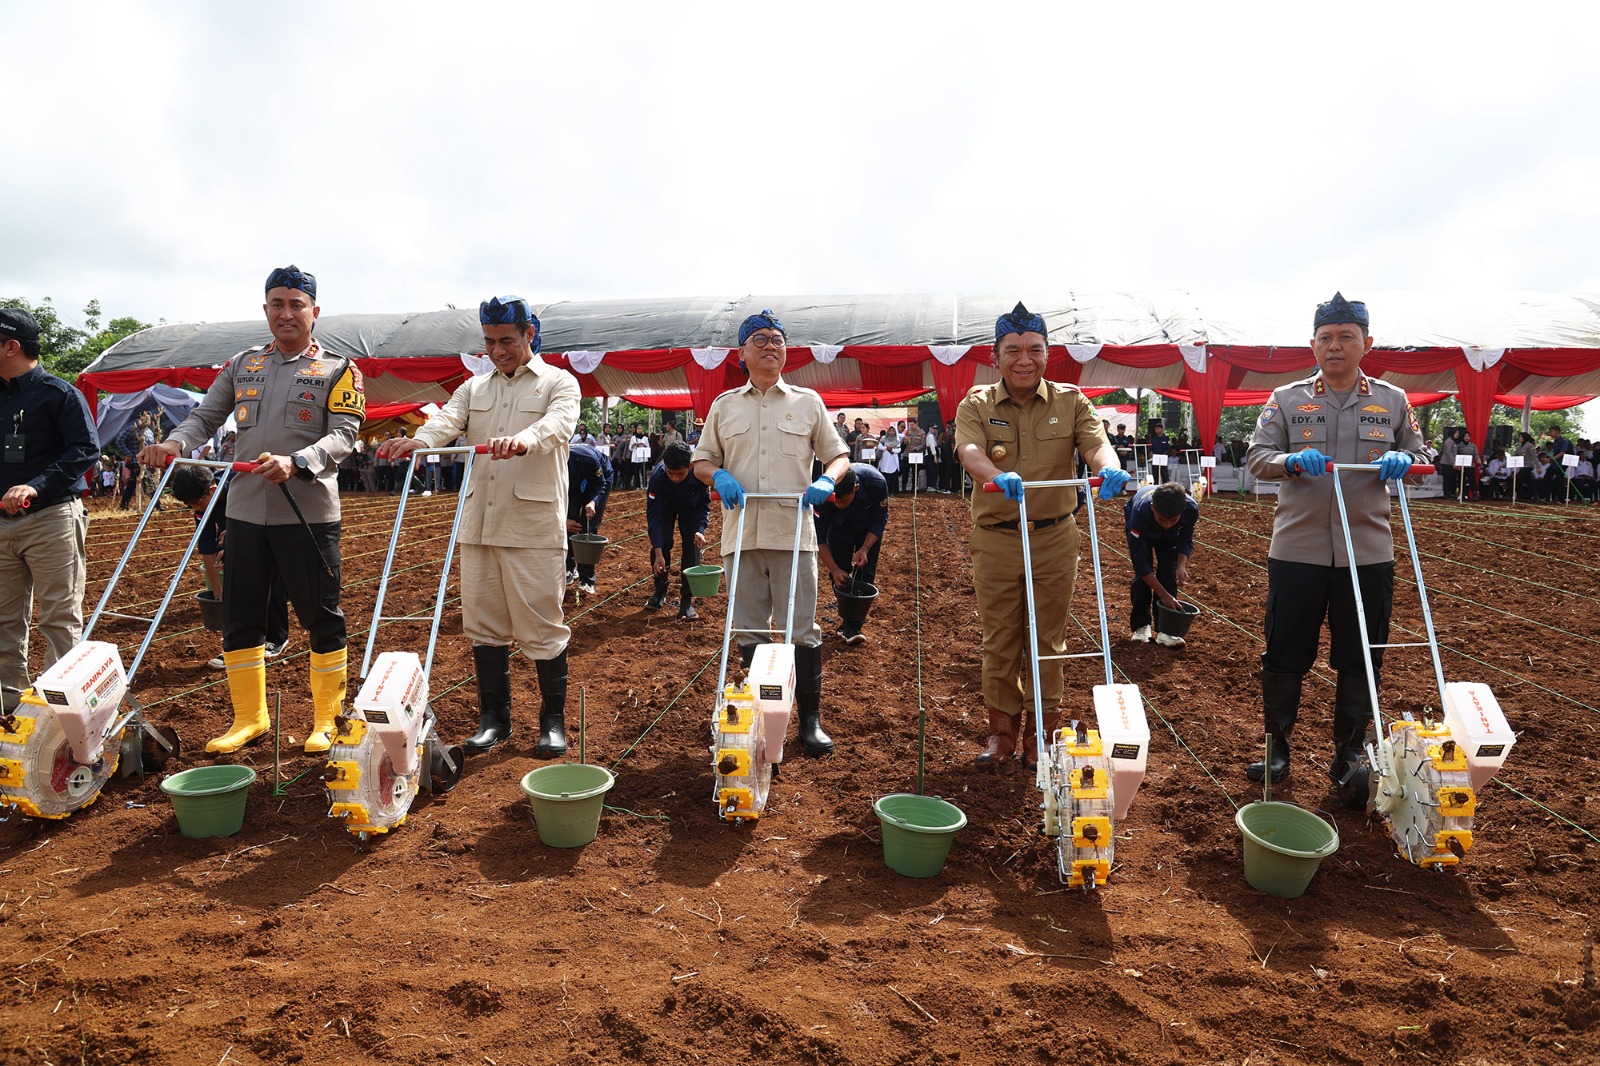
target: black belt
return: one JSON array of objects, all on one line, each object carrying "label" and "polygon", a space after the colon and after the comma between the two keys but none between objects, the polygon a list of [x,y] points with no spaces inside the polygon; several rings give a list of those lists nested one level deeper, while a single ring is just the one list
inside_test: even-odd
[{"label": "black belt", "polygon": [[[1028,525],[1029,532],[1034,531],[1052,526],[1067,519],[1069,514],[1041,520],[1029,520]],[[1014,520],[996,522],[988,524],[987,528],[1010,531],[1019,531],[1019,520]]]}]

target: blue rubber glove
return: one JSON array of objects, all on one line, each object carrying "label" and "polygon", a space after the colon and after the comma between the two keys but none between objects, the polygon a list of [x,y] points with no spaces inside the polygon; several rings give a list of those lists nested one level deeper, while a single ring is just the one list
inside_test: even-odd
[{"label": "blue rubber glove", "polygon": [[1119,467],[1107,466],[1101,469],[1098,476],[1103,480],[1098,492],[1098,497],[1102,500],[1109,500],[1114,499],[1121,494],[1124,487],[1131,479],[1130,475]]},{"label": "blue rubber glove", "polygon": [[830,476],[823,474],[806,489],[803,498],[805,505],[813,509],[821,506],[833,494],[835,487],[835,482]]},{"label": "blue rubber glove", "polygon": [[730,510],[743,505],[744,491],[738,480],[724,469],[717,469],[713,475],[713,488],[720,495],[724,509]]},{"label": "blue rubber glove", "polygon": [[1331,461],[1331,457],[1325,455],[1313,448],[1308,448],[1299,452],[1289,454],[1284,461],[1285,470],[1291,473],[1298,472],[1314,477],[1323,476],[1327,470],[1327,464]]},{"label": "blue rubber glove", "polygon": [[993,477],[992,482],[1000,488],[1006,498],[1013,502],[1020,502],[1024,494],[1024,487],[1023,480],[1020,475],[1014,472],[1003,472]]},{"label": "blue rubber glove", "polygon": [[1404,476],[1413,462],[1411,455],[1405,452],[1397,451],[1389,451],[1380,456],[1377,462],[1378,474],[1381,480],[1387,480],[1398,479]]}]

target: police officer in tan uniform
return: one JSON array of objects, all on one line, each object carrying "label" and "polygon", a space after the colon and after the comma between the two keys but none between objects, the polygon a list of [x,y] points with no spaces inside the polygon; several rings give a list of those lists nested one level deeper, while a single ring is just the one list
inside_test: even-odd
[{"label": "police officer in tan uniform", "polygon": [[[316,278],[292,265],[274,270],[267,280],[265,311],[274,342],[233,356],[223,367],[202,400],[164,442],[143,447],[139,462],[158,471],[173,457],[188,454],[210,439],[232,412],[237,424],[236,451],[246,461],[262,457],[255,476],[241,476],[231,484],[227,502],[228,548],[224,561],[224,658],[234,713],[233,728],[207,744],[207,751],[229,753],[265,734],[271,726],[266,705],[265,632],[273,579],[279,580],[310,638],[310,681],[315,723],[303,746],[309,753],[327,752],[346,693],[346,622],[340,606],[339,554],[341,515],[337,481],[338,465],[352,450],[365,410],[362,376],[352,360],[325,352],[312,335],[319,310]],[[291,495],[308,525],[309,536],[284,493]]]},{"label": "police officer in tan uniform", "polygon": [[[1336,295],[1316,308],[1311,346],[1320,370],[1313,376],[1276,389],[1260,416],[1247,455],[1249,470],[1259,480],[1280,482],[1268,563],[1268,596],[1265,623],[1266,649],[1262,656],[1262,696],[1266,730],[1271,738],[1271,778],[1275,783],[1290,776],[1289,738],[1298,714],[1303,676],[1315,662],[1323,619],[1328,618],[1331,665],[1337,674],[1333,728],[1335,756],[1329,772],[1347,806],[1363,806],[1367,797],[1367,773],[1360,760],[1367,726],[1372,717],[1354,595],[1332,479],[1341,476],[1369,640],[1377,646],[1387,642],[1393,596],[1394,550],[1387,480],[1403,478],[1424,444],[1404,390],[1361,373],[1360,363],[1373,344],[1366,305]],[[1327,469],[1330,463],[1377,464],[1379,471],[1335,475]],[[1269,769],[1264,759],[1248,766],[1247,777],[1259,781]],[[1371,651],[1374,673],[1382,666],[1382,648]]]},{"label": "police officer in tan uniform", "polygon": [[462,744],[467,753],[484,753],[511,736],[510,645],[514,639],[536,668],[541,693],[540,734],[534,755],[548,759],[565,753],[564,714],[568,684],[567,651],[570,631],[563,619],[569,445],[579,413],[580,389],[576,377],[537,358],[540,325],[525,299],[505,295],[481,303],[480,316],[486,354],[495,368],[464,383],[413,437],[386,441],[378,452],[400,459],[421,448],[447,446],[460,435],[470,445],[487,445],[493,462],[473,468],[460,533],[463,630],[473,645],[480,706],[480,730]]},{"label": "police officer in tan uniform", "polygon": [[[713,403],[693,455],[695,477],[717,491],[726,510],[742,505],[744,492],[793,493],[793,499],[761,499],[747,502],[732,626],[741,632],[740,653],[748,668],[759,640],[750,630],[784,630],[792,567],[799,567],[795,596],[796,700],[800,722],[799,735],[807,756],[831,754],[835,745],[820,723],[822,657],[821,632],[814,617],[818,590],[816,533],[813,521],[801,521],[800,504],[814,508],[826,501],[849,466],[847,449],[835,431],[818,392],[788,384],[780,377],[788,355],[785,327],[770,309],[746,318],[739,328],[740,359],[750,375],[748,385],[722,393]],[[736,518],[725,521],[724,556],[732,550],[725,537],[738,527]],[[811,481],[812,458],[824,463],[824,474]],[[803,534],[797,560],[794,549],[796,522]]]},{"label": "police officer in tan uniform", "polygon": [[[974,583],[983,633],[983,696],[988,712],[988,744],[975,762],[986,769],[997,766],[1014,753],[1031,682],[1026,662],[1026,596],[1018,506],[1025,481],[1073,479],[1079,453],[1103,480],[1100,497],[1113,499],[1128,481],[1092,405],[1075,386],[1044,380],[1049,340],[1044,320],[1020,304],[996,321],[995,357],[1002,381],[973,388],[958,406],[955,433],[955,452],[976,486],[993,481],[1001,493],[975,492],[972,500],[973,527],[970,543]],[[1026,490],[1039,654],[1062,654],[1077,564],[1079,535],[1073,515],[1078,504],[1077,491],[1066,487]],[[1040,670],[1044,727],[1047,735],[1059,725],[1064,673],[1054,660]],[[1035,731],[1029,728],[1024,741],[1024,763],[1036,760]]]}]

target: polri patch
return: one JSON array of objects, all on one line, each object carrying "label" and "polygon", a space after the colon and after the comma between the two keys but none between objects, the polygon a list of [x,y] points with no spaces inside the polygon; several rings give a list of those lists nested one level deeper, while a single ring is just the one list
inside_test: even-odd
[{"label": "polri patch", "polygon": [[1277,415],[1279,408],[1276,403],[1268,403],[1263,409],[1259,418],[1259,425],[1264,427],[1270,424]]}]

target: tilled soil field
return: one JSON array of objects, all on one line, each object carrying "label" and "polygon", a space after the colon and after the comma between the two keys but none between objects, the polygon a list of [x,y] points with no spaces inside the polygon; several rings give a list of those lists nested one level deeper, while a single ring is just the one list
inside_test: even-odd
[{"label": "tilled soil field", "polygon": [[[572,759],[583,687],[588,760],[617,772],[597,841],[572,851],[542,845],[517,781],[534,766],[537,696],[531,664],[515,665],[516,736],[472,761],[454,792],[419,799],[405,825],[363,844],[330,818],[318,760],[286,748],[278,789],[268,742],[227,758],[259,769],[243,831],[229,839],[185,839],[156,777],[112,780],[97,803],[61,822],[14,818],[0,828],[0,1063],[605,1063],[750,1062],[1500,1063],[1600,1061],[1600,1013],[1592,962],[1600,688],[1594,673],[1600,525],[1591,509],[1417,503],[1417,533],[1448,679],[1488,682],[1519,735],[1505,771],[1480,795],[1476,844],[1455,872],[1425,872],[1396,857],[1382,824],[1338,808],[1326,785],[1332,674],[1308,677],[1293,778],[1274,794],[1334,817],[1343,842],[1299,900],[1279,900],[1244,883],[1235,809],[1260,795],[1241,770],[1261,749],[1257,663],[1272,502],[1225,498],[1204,503],[1189,596],[1205,610],[1182,650],[1129,643],[1120,505],[1098,505],[1116,665],[1147,699],[1153,735],[1148,775],[1118,833],[1111,883],[1090,894],[1060,884],[1031,774],[972,770],[985,730],[964,501],[943,494],[895,499],[865,646],[826,641],[824,720],[840,747],[830,759],[806,760],[793,743],[763,818],[740,828],[717,818],[707,746],[726,596],[702,601],[697,623],[642,610],[649,587],[642,493],[613,497],[597,597],[572,604]],[[199,625],[191,574],[134,686],[154,722],[178,729],[186,751],[168,772],[207,763],[203,745],[230,722],[225,682],[205,665],[221,644]],[[919,716],[926,715],[924,790],[955,802],[970,818],[938,878],[906,879],[885,868],[873,798],[917,789]],[[354,667],[366,637],[394,500],[357,494],[346,499],[345,575]],[[454,497],[413,498],[388,615],[429,608]],[[443,733],[456,742],[477,724],[471,658],[451,603],[431,681]],[[152,607],[193,523],[170,509],[156,518],[113,606],[134,612]],[[310,718],[304,634],[268,672],[286,733],[304,737]],[[1391,651],[1383,707],[1420,713],[1439,702],[1425,651]],[[97,511],[90,538],[91,608],[134,527],[129,517]],[[1421,615],[1402,540],[1395,641],[1420,639]],[[1067,710],[1088,716],[1101,665],[1070,660]],[[394,622],[380,628],[378,650],[423,647],[426,627]],[[1075,601],[1087,651],[1098,613],[1087,577]],[[136,625],[116,621],[96,635],[136,648]]]}]

